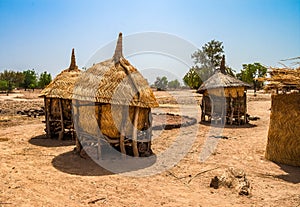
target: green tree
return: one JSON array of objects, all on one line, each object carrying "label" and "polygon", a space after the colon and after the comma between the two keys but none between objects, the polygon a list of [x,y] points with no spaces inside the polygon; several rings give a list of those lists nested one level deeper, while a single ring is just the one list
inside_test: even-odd
[{"label": "green tree", "polygon": [[44,72],[40,74],[38,82],[38,86],[39,88],[43,88],[49,84],[52,80],[51,74],[46,72],[45,70]]},{"label": "green tree", "polygon": [[180,87],[180,83],[176,78],[175,80],[169,81],[168,84],[168,88],[171,88],[176,89]]},{"label": "green tree", "polygon": [[157,89],[158,90],[166,90],[168,83],[167,77],[165,76],[161,77],[163,78],[157,77],[155,83],[154,81],[154,85]]},{"label": "green tree", "polygon": [[216,68],[219,67],[222,59],[222,55],[224,54],[224,50],[223,43],[219,41],[213,40],[210,41],[203,46],[201,50],[199,49],[192,54],[191,56],[194,61],[195,65],[191,67],[187,74],[184,76],[183,80],[187,86],[188,85],[191,88],[195,89],[199,88],[202,83],[210,77],[214,73]]},{"label": "green tree", "polygon": [[4,80],[0,80],[0,91],[3,91],[8,92],[8,82]]},{"label": "green tree", "polygon": [[23,77],[20,72],[15,72],[11,70],[5,70],[4,72],[0,73],[0,79],[2,82],[2,87],[3,87],[7,88],[4,90],[8,92],[7,93],[11,92],[15,87],[19,87],[20,83],[23,81]]},{"label": "green tree", "polygon": [[35,71],[33,70],[25,70],[27,71],[23,71],[24,77],[24,79],[23,84],[22,84],[25,90],[25,91],[30,88],[31,89],[33,89],[37,87],[37,75]]},{"label": "green tree", "polygon": [[263,86],[263,82],[258,82],[255,78],[263,77],[266,75],[267,69],[267,68],[259,63],[255,63],[251,64],[242,64],[243,68],[240,73],[237,74],[237,78],[245,82],[253,85],[254,87],[255,93],[256,91],[256,89],[260,90]]},{"label": "green tree", "polygon": [[194,63],[209,66],[211,65],[215,67],[219,67],[222,59],[222,55],[224,54],[224,47],[222,42],[214,40],[211,40],[211,41],[205,44],[202,48],[202,50],[198,50],[192,54],[192,58],[194,59]]}]

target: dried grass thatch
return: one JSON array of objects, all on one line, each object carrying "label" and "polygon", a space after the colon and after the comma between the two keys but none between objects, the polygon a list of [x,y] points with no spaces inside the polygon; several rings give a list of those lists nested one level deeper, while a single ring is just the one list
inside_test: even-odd
[{"label": "dried grass thatch", "polygon": [[268,74],[269,72],[270,76],[268,79],[267,77],[263,78],[258,78],[259,81],[269,81],[269,82],[265,88],[265,90],[270,90],[274,89],[278,90],[291,89],[295,89],[300,90],[300,68],[296,69],[282,68],[270,68]]},{"label": "dried grass thatch", "polygon": [[268,141],[265,154],[266,158],[275,162],[296,166],[300,166],[300,106],[300,93],[292,93],[290,94],[284,94],[272,95],[272,105],[271,110],[270,123],[268,135]]},{"label": "dried grass thatch", "polygon": [[49,85],[41,91],[40,96],[44,96],[48,98],[57,98],[68,99],[72,99],[73,89],[78,77],[81,73],[81,70],[79,70],[77,64],[76,66],[75,58],[74,49],[72,49],[72,53],[70,66],[55,77]]}]

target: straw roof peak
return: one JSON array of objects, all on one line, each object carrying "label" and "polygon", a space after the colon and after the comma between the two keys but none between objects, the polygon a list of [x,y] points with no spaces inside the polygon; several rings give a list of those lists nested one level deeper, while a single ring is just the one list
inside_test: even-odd
[{"label": "straw roof peak", "polygon": [[44,88],[39,96],[45,96],[49,98],[56,98],[71,99],[72,97],[73,89],[78,77],[81,73],[81,71],[76,64],[74,48],[72,50],[71,58],[71,62],[69,68],[65,69],[58,74],[51,82],[51,83]]},{"label": "straw roof peak", "polygon": [[220,67],[220,71],[224,74],[228,74],[226,72],[225,59],[225,55],[223,55],[222,58]]},{"label": "straw roof peak", "polygon": [[74,48],[72,48],[71,61],[69,68],[70,72],[72,70],[78,70],[78,65],[77,67],[76,62]]},{"label": "straw roof peak", "polygon": [[120,58],[123,58],[122,43],[122,34],[120,31],[118,38],[116,47],[115,52],[113,56],[113,61],[114,59],[115,63],[118,63],[120,60]]}]

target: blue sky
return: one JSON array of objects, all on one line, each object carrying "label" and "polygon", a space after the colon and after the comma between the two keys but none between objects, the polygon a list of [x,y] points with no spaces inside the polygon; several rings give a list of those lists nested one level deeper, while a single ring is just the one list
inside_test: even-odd
[{"label": "blue sky", "polygon": [[[213,39],[223,42],[226,57],[227,65],[238,71],[242,68],[242,64],[247,63],[259,62],[267,66],[281,66],[277,63],[283,59],[300,56],[300,0],[196,0],[153,0],[149,1],[133,0],[124,1],[118,0],[107,1],[75,0],[40,0],[36,1],[22,0],[0,0],[0,71],[7,69],[21,70],[34,69],[39,73],[46,70],[55,75],[69,66],[71,49],[75,47],[77,63],[80,68],[85,66],[91,57],[101,48],[117,38],[119,31],[125,36],[146,32],[161,32],[179,37],[200,48],[207,42]],[[181,68],[183,74],[187,72],[188,68]],[[142,67],[143,64],[139,62],[137,66]]]}]

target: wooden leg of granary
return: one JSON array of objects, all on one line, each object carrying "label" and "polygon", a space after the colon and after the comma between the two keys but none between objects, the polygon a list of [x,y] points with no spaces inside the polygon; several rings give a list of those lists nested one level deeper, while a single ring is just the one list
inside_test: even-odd
[{"label": "wooden leg of granary", "polygon": [[62,140],[64,135],[64,130],[63,115],[63,110],[62,103],[62,99],[59,99],[59,104],[60,112],[60,116],[61,130],[59,133],[59,140]]},{"label": "wooden leg of granary", "polygon": [[121,125],[120,130],[121,128],[120,137],[120,149],[122,154],[126,155],[125,142],[125,134],[126,122],[128,114],[129,107],[127,106],[123,106],[122,113],[122,118]]},{"label": "wooden leg of granary", "polygon": [[48,102],[46,98],[47,97],[44,97],[45,113],[46,129],[47,138],[51,138],[50,124],[49,119],[49,107]]},{"label": "wooden leg of granary", "polygon": [[230,120],[230,124],[231,126],[233,122],[234,108],[233,98],[230,96],[230,103],[231,111]]},{"label": "wooden leg of granary", "polygon": [[244,93],[244,98],[243,103],[244,101],[244,123],[247,124],[247,96],[245,91]]},{"label": "wooden leg of granary", "polygon": [[132,145],[134,157],[138,157],[139,155],[137,144],[137,133],[138,121],[139,111],[139,107],[135,107],[134,122],[133,132],[132,139]]}]

